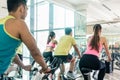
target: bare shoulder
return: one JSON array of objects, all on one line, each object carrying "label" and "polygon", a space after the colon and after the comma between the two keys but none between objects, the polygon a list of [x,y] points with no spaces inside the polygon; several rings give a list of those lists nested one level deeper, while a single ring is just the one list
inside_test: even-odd
[{"label": "bare shoulder", "polygon": [[93,36],[92,35],[87,38],[87,42],[90,42]]},{"label": "bare shoulder", "polygon": [[27,30],[28,30],[28,28],[24,20],[18,19],[15,20],[15,25],[17,26],[17,30],[18,29],[20,33],[22,33]]},{"label": "bare shoulder", "polygon": [[17,26],[18,32],[20,36],[25,35],[27,35],[27,37],[30,32],[27,25],[26,25],[25,21],[20,19],[16,19],[15,22],[17,23],[15,23]]},{"label": "bare shoulder", "polygon": [[58,43],[57,40],[53,40],[52,42],[56,44]]},{"label": "bare shoulder", "polygon": [[102,36],[99,38],[102,40],[106,40],[106,37]]},{"label": "bare shoulder", "polygon": [[106,43],[106,37],[102,36],[101,35],[100,39],[102,43]]},{"label": "bare shoulder", "polygon": [[28,30],[26,25],[24,21],[20,19],[10,19],[6,21],[5,26],[6,31],[13,36],[17,38],[20,38],[20,34],[24,32],[26,32],[26,30]]},{"label": "bare shoulder", "polygon": [[25,21],[20,19],[16,19],[15,22],[15,24],[19,26],[21,28],[26,26],[26,25]]}]

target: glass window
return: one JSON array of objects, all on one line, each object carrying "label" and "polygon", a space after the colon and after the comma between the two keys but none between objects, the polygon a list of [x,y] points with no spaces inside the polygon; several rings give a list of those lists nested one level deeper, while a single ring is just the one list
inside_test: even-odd
[{"label": "glass window", "polygon": [[64,29],[60,30],[54,30],[54,31],[56,35],[56,39],[58,42],[60,38],[64,35],[66,35],[64,33]]},{"label": "glass window", "polygon": [[[30,63],[30,59],[29,61],[30,55],[30,53],[27,47],[23,44],[23,62],[25,65],[29,65]],[[27,71],[23,70],[23,75],[24,75],[22,79],[25,80],[29,80],[29,71]]]},{"label": "glass window", "polygon": [[45,50],[47,41],[47,40],[49,33],[48,31],[41,31],[43,32],[39,32],[35,33],[35,35],[37,42],[38,47],[40,50],[42,54],[44,50]]},{"label": "glass window", "polygon": [[37,26],[36,30],[48,29],[49,27],[49,4],[48,3],[46,4],[39,4],[38,3],[37,8],[36,12],[37,10],[36,15],[36,19],[37,17],[36,22],[37,20],[37,25],[35,26]]},{"label": "glass window", "polygon": [[54,22],[53,20],[54,24],[54,28],[59,28],[59,27],[63,28],[65,25],[65,9],[61,7],[54,5],[54,14],[53,12],[54,16],[54,20],[53,18]]},{"label": "glass window", "polygon": [[30,3],[30,0],[27,0],[27,4],[29,7]]},{"label": "glass window", "polygon": [[[61,29],[57,30],[54,30],[54,31],[56,35],[56,40],[60,41],[59,40],[60,38],[65,35],[65,29]],[[72,28],[73,38],[74,36],[74,30]]]},{"label": "glass window", "polygon": [[27,15],[25,21],[29,29],[30,29],[30,7],[28,7]]},{"label": "glass window", "polygon": [[[54,30],[54,31],[56,34],[56,39],[58,42],[59,45],[59,41],[61,37],[65,35],[64,29],[60,29],[62,30]],[[70,54],[73,52],[73,48],[71,48],[70,52],[69,50]],[[74,30],[72,28],[73,38],[74,36]]]},{"label": "glass window", "polygon": [[43,0],[35,0],[34,3],[39,3],[45,1]]},{"label": "glass window", "polygon": [[80,13],[75,13],[75,35],[80,36],[81,35],[85,35],[86,33],[86,17],[79,14]]},{"label": "glass window", "polygon": [[65,17],[66,21],[65,19],[66,25],[64,26],[69,27],[74,27],[74,11],[70,10],[67,10],[66,8],[66,16],[65,14],[66,18]]}]

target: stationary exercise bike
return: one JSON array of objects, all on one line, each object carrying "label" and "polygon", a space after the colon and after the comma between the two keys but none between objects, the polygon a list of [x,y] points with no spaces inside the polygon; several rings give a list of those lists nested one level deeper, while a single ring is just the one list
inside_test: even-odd
[{"label": "stationary exercise bike", "polygon": [[[32,67],[33,65],[31,72],[30,70],[31,80],[55,80],[55,76],[56,77],[54,73],[55,73],[56,69],[58,68],[58,64],[55,64],[56,60],[55,58],[52,62],[53,63],[48,62],[50,61],[50,57],[49,57],[45,59],[46,62],[49,68],[50,66],[51,70],[49,73],[43,74],[42,72],[42,75],[39,71],[41,68],[41,66],[37,66],[35,67],[33,66],[37,63],[34,61],[32,63]],[[53,66],[56,65],[55,67]]]},{"label": "stationary exercise bike", "polygon": [[21,79],[23,77],[19,77],[18,79],[17,75],[19,75],[19,72],[18,69],[19,71],[18,67],[20,66],[16,65],[18,64],[12,63],[11,64],[5,73],[3,74],[2,79],[0,79],[1,80],[12,80]]},{"label": "stationary exercise bike", "polygon": [[112,53],[114,62],[115,62],[115,64],[118,68],[119,70],[120,68],[120,53]]}]

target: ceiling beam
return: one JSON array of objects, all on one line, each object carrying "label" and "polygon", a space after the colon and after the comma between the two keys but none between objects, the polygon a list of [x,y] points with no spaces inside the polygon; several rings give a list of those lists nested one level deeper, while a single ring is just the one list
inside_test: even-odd
[{"label": "ceiling beam", "polygon": [[62,6],[66,8],[69,8],[75,10],[75,9],[74,5],[71,4],[64,0],[45,0],[55,4]]},{"label": "ceiling beam", "polygon": [[89,22],[88,21],[87,26],[91,26],[95,24],[107,24],[112,23],[110,24],[119,23],[120,21],[120,19],[116,19],[118,20],[108,21],[103,21],[105,20],[101,21],[97,21]]}]

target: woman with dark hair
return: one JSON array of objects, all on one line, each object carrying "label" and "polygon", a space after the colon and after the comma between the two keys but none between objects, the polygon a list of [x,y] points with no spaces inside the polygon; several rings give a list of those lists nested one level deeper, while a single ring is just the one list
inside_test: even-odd
[{"label": "woman with dark hair", "polygon": [[88,77],[85,75],[84,74],[85,73],[82,69],[83,67],[88,68],[95,70],[99,70],[98,77],[98,79],[96,80],[103,80],[103,79],[105,75],[105,71],[106,67],[105,69],[105,64],[100,61],[99,58],[100,53],[103,47],[105,48],[106,53],[108,57],[108,61],[111,61],[111,57],[109,52],[108,47],[107,41],[105,37],[101,37],[101,34],[102,28],[100,24],[95,24],[93,28],[94,35],[89,38],[86,51],[85,52],[79,63],[79,67],[81,72],[83,75],[84,79],[84,80],[88,80]]},{"label": "woman with dark hair", "polygon": [[55,39],[55,34],[52,30],[52,32],[50,32],[48,36],[47,45],[45,51],[43,53],[44,58],[48,58],[49,57],[50,58],[50,62],[52,62],[53,58],[53,56],[52,52],[53,52],[55,47],[57,43],[57,41]]}]

